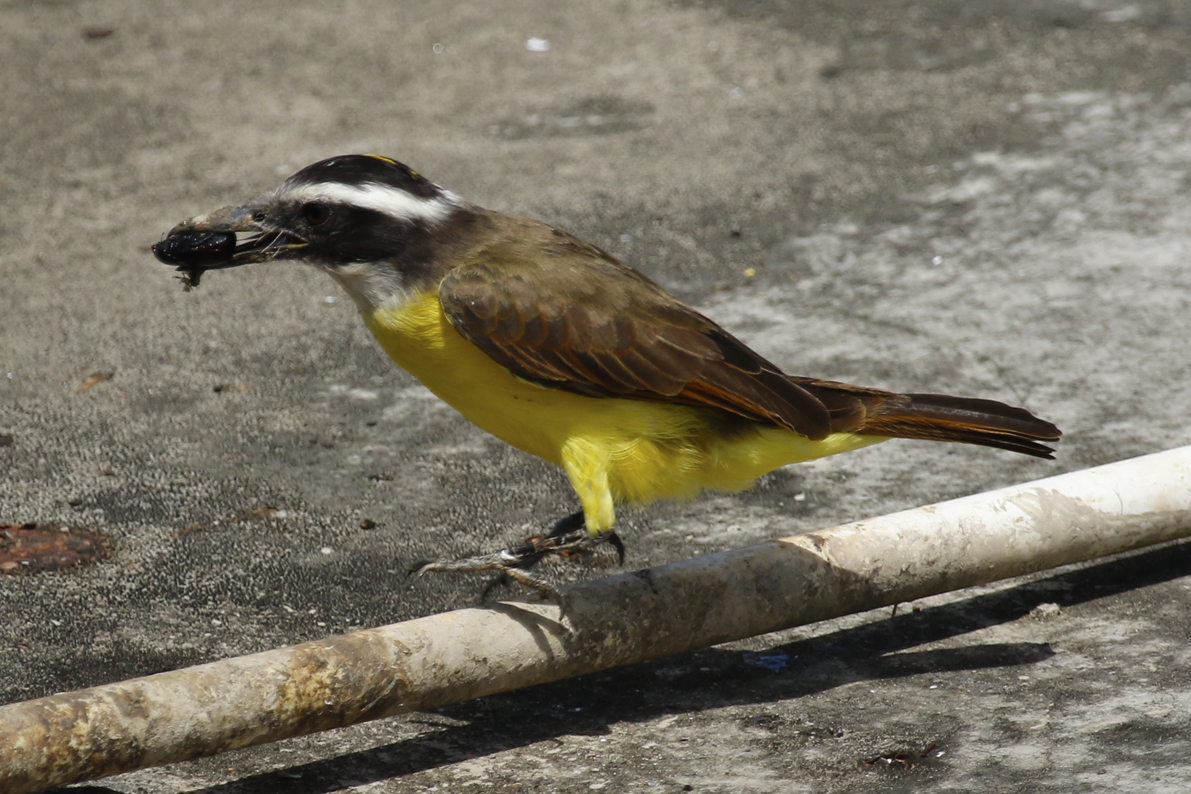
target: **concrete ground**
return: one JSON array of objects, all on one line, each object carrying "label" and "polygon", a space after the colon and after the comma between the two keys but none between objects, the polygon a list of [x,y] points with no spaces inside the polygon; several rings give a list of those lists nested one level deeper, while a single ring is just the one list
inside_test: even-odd
[{"label": "concrete ground", "polygon": [[[720,321],[788,371],[895,389],[990,397],[1026,406],[1066,431],[1056,463],[984,449],[899,441],[771,474],[752,492],[626,514],[629,566],[643,567],[1190,443],[1191,235],[1191,4],[1183,0],[783,0],[561,4],[539,0],[439,4],[89,1],[0,5],[0,520],[98,529],[114,543],[111,557],[71,572],[0,576],[0,702],[14,702],[470,604],[481,579],[401,578],[411,560],[495,549],[575,508],[562,474],[475,430],[384,359],[338,288],[318,272],[282,263],[211,274],[190,294],[146,250],[177,220],[250,197],[312,160],[349,151],[390,154],[477,203],[550,221],[616,253]],[[1182,792],[1191,788],[1191,544],[1050,573],[863,615],[556,684],[91,784],[89,792],[228,794],[451,791],[634,792]],[[560,564],[547,569],[556,582],[600,573]]]}]

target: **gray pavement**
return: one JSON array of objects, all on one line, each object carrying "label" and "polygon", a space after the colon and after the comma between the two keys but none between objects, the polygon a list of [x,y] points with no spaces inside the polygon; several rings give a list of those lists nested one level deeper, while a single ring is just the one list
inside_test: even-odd
[{"label": "gray pavement", "polygon": [[[315,271],[277,263],[210,275],[190,294],[146,250],[178,219],[251,197],[309,161],[350,151],[388,154],[482,205],[548,220],[621,256],[724,324],[788,371],[881,387],[988,397],[1024,405],[1066,431],[1055,463],[989,450],[899,441],[771,474],[752,492],[625,514],[630,567],[642,567],[1191,443],[1188,349],[1191,336],[1191,3],[1175,1],[944,0],[861,2],[548,3],[147,3],[0,3],[0,520],[97,528],[115,541],[111,557],[73,572],[0,577],[0,702],[17,701],[470,604],[481,580],[400,577],[411,560],[492,549],[537,530],[575,507],[562,474],[483,435],[385,360],[336,286]],[[91,784],[90,792],[229,794],[350,791],[735,792],[1183,792],[1191,788],[1191,545],[1138,554],[886,610],[543,687]],[[557,582],[597,576],[601,571],[556,564],[547,571]]]}]

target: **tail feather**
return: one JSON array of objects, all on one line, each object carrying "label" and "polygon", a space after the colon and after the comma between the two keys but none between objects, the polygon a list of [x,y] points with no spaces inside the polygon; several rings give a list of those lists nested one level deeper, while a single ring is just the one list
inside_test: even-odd
[{"label": "tail feather", "polygon": [[990,400],[931,394],[900,394],[811,379],[796,379],[797,383],[824,402],[831,414],[833,432],[854,432],[879,436],[961,442],[1009,450],[1051,460],[1055,451],[1041,442],[1057,442],[1062,432],[1053,424],[1037,417],[1025,409]]}]

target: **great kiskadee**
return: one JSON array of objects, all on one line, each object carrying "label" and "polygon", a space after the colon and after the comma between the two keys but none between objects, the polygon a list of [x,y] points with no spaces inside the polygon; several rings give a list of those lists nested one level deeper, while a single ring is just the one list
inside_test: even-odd
[{"label": "great kiskadee", "polygon": [[477,426],[517,448],[562,467],[577,494],[583,510],[563,520],[544,538],[483,557],[424,564],[422,570],[498,569],[546,593],[550,588],[526,568],[547,551],[582,547],[613,538],[616,505],[686,498],[703,490],[738,491],[777,467],[867,446],[892,437],[966,442],[1050,458],[1061,431],[1023,409],[987,400],[928,394],[901,394],[787,374],[706,317],[681,302],[651,280],[595,246],[543,223],[486,210],[462,199],[391,158],[348,154],[302,168],[277,188],[241,206],[224,208],[179,224],[154,249],[159,259],[184,271],[191,286],[205,270],[276,260],[303,260],[327,272],[351,296],[375,338],[392,359]]}]

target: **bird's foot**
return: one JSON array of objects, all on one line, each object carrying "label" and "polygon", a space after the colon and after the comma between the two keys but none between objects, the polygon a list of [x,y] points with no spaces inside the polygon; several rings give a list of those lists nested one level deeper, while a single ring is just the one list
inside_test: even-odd
[{"label": "bird's foot", "polygon": [[546,555],[551,554],[589,556],[597,546],[608,542],[616,550],[619,561],[623,563],[625,552],[624,544],[616,532],[610,531],[591,536],[584,527],[581,512],[558,521],[548,535],[530,538],[525,543],[503,549],[495,553],[451,560],[422,561],[409,568],[408,576],[428,572],[456,572],[499,571],[499,575],[485,587],[480,600],[487,600],[492,591],[512,580],[536,592],[543,598],[562,603],[560,593],[541,576],[530,569]]},{"label": "bird's foot", "polygon": [[487,600],[489,594],[497,585],[513,580],[536,592],[544,599],[557,599],[558,593],[543,577],[523,567],[525,563],[517,552],[530,544],[523,546],[511,547],[492,554],[445,560],[418,562],[409,568],[408,575],[419,575],[429,572],[464,572],[497,571],[501,574],[485,588],[480,600]]}]

